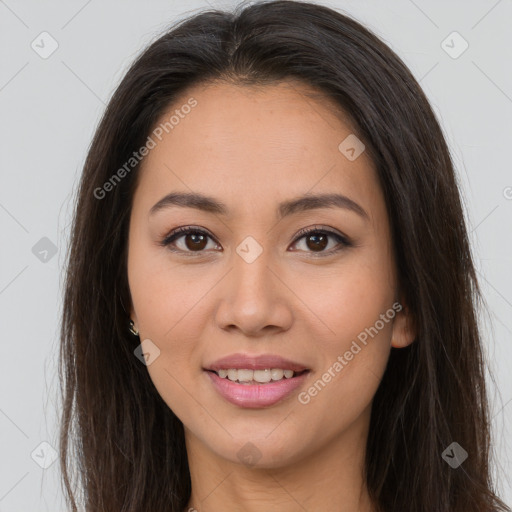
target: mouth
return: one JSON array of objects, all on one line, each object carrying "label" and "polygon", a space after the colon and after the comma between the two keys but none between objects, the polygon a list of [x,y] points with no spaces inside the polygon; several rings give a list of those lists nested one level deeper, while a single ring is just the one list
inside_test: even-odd
[{"label": "mouth", "polygon": [[261,408],[273,405],[284,400],[305,383],[311,370],[302,364],[274,354],[258,354],[236,353],[217,360],[202,369],[215,390],[225,400],[239,407],[248,408]]}]

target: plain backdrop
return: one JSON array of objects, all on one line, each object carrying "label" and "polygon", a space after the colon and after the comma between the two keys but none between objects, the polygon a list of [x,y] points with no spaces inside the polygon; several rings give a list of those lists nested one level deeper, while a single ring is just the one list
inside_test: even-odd
[{"label": "plain backdrop", "polygon": [[[57,438],[59,395],[57,374],[58,336],[61,308],[63,269],[73,206],[71,201],[92,136],[105,106],[128,66],[142,49],[176,21],[205,8],[232,8],[234,1],[134,0],[0,0],[0,170],[1,176],[0,199],[1,252],[0,261],[0,323],[3,356],[0,373],[0,512],[64,511],[58,462],[53,461]],[[386,2],[335,0],[319,2],[355,17],[382,38],[407,64],[427,94],[446,135],[460,179],[477,268],[490,313],[484,324],[485,344],[497,382],[489,381],[500,493],[506,503],[512,503],[512,374],[511,370],[512,348],[512,176],[510,158],[512,127],[512,4],[510,0],[453,1],[399,0]]]}]

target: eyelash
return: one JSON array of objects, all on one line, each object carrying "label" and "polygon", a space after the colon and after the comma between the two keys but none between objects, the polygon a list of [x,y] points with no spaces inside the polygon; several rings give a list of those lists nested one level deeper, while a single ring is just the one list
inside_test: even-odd
[{"label": "eyelash", "polygon": [[[313,234],[324,234],[333,237],[340,244],[335,248],[328,251],[322,251],[318,252],[310,251],[313,257],[320,257],[329,256],[345,248],[353,246],[347,237],[341,235],[334,231],[316,226],[309,228],[304,228],[298,233],[294,243],[295,244],[301,239]],[[173,252],[194,256],[199,255],[206,251],[186,251],[169,247],[171,243],[184,236],[191,233],[206,235],[218,244],[218,243],[210,233],[202,229],[191,226],[184,226],[176,229],[167,235],[159,244]]]}]

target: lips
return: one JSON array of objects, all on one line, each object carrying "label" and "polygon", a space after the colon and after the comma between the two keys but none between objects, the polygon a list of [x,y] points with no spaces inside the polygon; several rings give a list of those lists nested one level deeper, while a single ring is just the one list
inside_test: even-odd
[{"label": "lips", "polygon": [[[273,405],[287,398],[291,393],[304,384],[310,371],[306,366],[298,362],[286,359],[280,356],[267,354],[256,356],[250,356],[243,354],[233,354],[207,365],[204,370],[214,388],[224,399],[233,404],[245,408],[260,408]],[[294,372],[293,377],[263,383],[251,381],[247,382],[237,382],[219,376],[219,372],[224,375],[225,371],[249,370],[260,371],[270,369],[280,369]]]}]

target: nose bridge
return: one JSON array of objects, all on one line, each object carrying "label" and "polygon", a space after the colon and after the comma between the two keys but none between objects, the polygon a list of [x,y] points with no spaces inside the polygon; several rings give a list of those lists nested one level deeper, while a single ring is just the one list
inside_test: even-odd
[{"label": "nose bridge", "polygon": [[273,281],[275,277],[268,267],[271,265],[271,251],[265,248],[253,239],[245,240],[237,247],[236,252],[233,256],[233,268],[231,279],[230,293],[235,301],[238,307],[248,308],[248,312],[251,308],[258,309],[268,307],[270,302],[276,300],[276,290]]},{"label": "nose bridge", "polygon": [[247,334],[250,333],[255,334],[269,325],[283,328],[287,328],[291,319],[291,312],[287,303],[283,287],[270,268],[272,264],[272,251],[262,248],[258,249],[253,241],[249,240],[237,246],[237,252],[233,254],[232,269],[223,288],[217,315],[217,321],[220,327],[236,326]]},{"label": "nose bridge", "polygon": [[274,288],[270,281],[275,278],[269,268],[270,260],[270,251],[263,249],[259,255],[251,254],[255,249],[249,246],[249,251],[244,253],[248,246],[247,244],[241,244],[237,249],[237,254],[234,256],[232,277],[235,282],[234,290],[237,296],[243,296],[248,295],[249,297],[257,295],[261,292],[269,292]]}]

